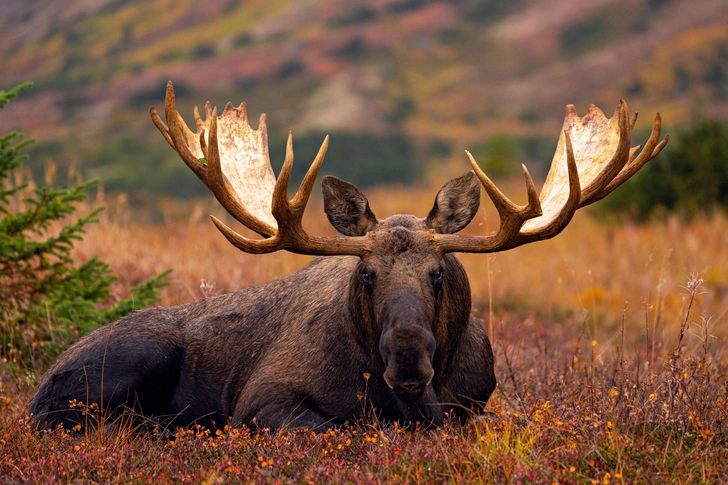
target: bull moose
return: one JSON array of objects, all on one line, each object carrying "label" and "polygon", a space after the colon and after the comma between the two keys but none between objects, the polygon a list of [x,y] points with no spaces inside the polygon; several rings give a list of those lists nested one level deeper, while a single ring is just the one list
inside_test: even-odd
[{"label": "bull moose", "polygon": [[[276,428],[308,427],[315,429],[337,426],[362,414],[362,396],[383,421],[441,423],[446,412],[462,420],[481,411],[496,386],[493,352],[487,334],[471,313],[471,296],[467,274],[453,252],[486,253],[500,251],[555,236],[570,222],[576,210],[605,197],[661,151],[668,139],[660,140],[661,120],[658,112],[647,144],[630,148],[631,132],[638,115],[630,116],[623,100],[610,120],[593,104],[582,119],[571,105],[567,106],[565,120],[550,170],[540,195],[524,165],[528,204],[517,206],[499,191],[467,152],[473,170],[444,184],[426,218],[400,214],[378,220],[364,195],[356,186],[329,175],[322,182],[325,214],[340,235],[327,237],[309,235],[302,229],[302,217],[328,145],[327,136],[293,199],[288,200],[288,185],[293,163],[292,137],[289,133],[284,164],[276,181],[269,161],[265,114],[254,131],[248,124],[246,105],[227,104],[220,118],[207,102],[205,121],[195,107],[196,134],[190,130],[177,111],[172,83],[167,84],[165,104],[166,125],[151,107],[152,120],[169,144],[233,217],[263,238],[253,239],[238,234],[214,216],[212,222],[236,248],[255,255],[282,250],[319,257],[301,270],[266,284],[171,308],[157,307],[137,311],[84,337],[62,354],[42,379],[29,407],[39,427],[83,423],[82,410],[69,403],[80,402],[111,411],[130,407],[140,415],[166,417],[175,425],[198,423],[211,428],[225,425]],[[491,236],[456,235],[471,222],[479,208],[481,184],[499,212],[501,228]]]}]

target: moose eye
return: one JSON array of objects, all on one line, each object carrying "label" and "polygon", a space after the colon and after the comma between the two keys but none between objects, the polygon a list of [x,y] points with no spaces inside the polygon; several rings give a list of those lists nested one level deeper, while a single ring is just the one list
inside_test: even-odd
[{"label": "moose eye", "polygon": [[434,276],[434,280],[436,284],[441,284],[443,279],[443,272],[442,268],[439,268],[435,274]]},{"label": "moose eye", "polygon": [[371,283],[371,278],[372,280],[371,274],[366,270],[362,270],[361,276],[364,283]]}]

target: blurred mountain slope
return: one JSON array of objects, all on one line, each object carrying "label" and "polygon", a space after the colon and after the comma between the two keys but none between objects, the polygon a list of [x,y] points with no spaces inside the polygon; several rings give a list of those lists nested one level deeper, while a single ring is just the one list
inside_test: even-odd
[{"label": "blurred mountain slope", "polygon": [[[37,83],[32,94],[13,104],[0,121],[0,130],[18,129],[44,140],[37,153],[102,176],[121,190],[134,190],[148,181],[155,190],[198,191],[199,185],[176,182],[185,172],[147,118],[149,105],[163,106],[164,84],[172,78],[180,98],[180,111],[189,121],[193,104],[247,101],[254,118],[265,110],[271,127],[271,153],[277,155],[282,134],[293,128],[306,156],[316,148],[312,134],[346,132],[356,147],[366,147],[370,138],[401,136],[408,140],[409,159],[401,181],[416,178],[426,165],[437,178],[451,171],[448,159],[461,170],[467,168],[459,150],[469,148],[488,158],[488,141],[501,136],[513,141],[518,161],[537,159],[547,163],[558,135],[564,104],[574,103],[582,114],[592,102],[610,114],[622,97],[643,114],[638,130],[648,126],[653,112],[660,110],[669,129],[699,114],[707,117],[728,118],[728,2],[709,0],[595,0],[587,3],[558,0],[474,1],[385,0],[341,2],[330,0],[268,0],[195,2],[187,0],[94,0],[38,1],[8,0],[0,3],[0,86],[7,87],[29,78]],[[351,160],[332,160],[330,167],[366,161],[353,152]]]}]

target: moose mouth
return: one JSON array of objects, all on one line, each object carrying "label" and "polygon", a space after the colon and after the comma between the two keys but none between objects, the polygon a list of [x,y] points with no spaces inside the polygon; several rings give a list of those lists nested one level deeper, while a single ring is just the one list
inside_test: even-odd
[{"label": "moose mouth", "polygon": [[385,373],[384,380],[390,388],[395,396],[401,401],[411,403],[420,400],[424,394],[427,387],[432,381],[431,377],[426,381],[409,381],[401,383],[391,383]]},{"label": "moose mouth", "polygon": [[426,386],[427,385],[421,384],[412,385],[408,384],[394,388],[393,389],[394,393],[398,399],[407,402],[413,402],[419,400],[425,392]]},{"label": "moose mouth", "polygon": [[395,397],[399,410],[402,415],[404,423],[423,425],[427,427],[431,425],[442,425],[442,409],[438,402],[437,398],[431,385],[431,378],[425,382],[407,382],[400,384],[393,385],[385,378],[387,383]]}]

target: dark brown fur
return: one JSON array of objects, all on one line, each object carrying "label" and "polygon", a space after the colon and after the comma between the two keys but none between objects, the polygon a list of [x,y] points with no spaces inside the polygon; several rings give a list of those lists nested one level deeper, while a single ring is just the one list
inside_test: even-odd
[{"label": "dark brown fur", "polygon": [[479,201],[478,181],[471,172],[446,184],[438,195],[435,206],[426,220],[402,214],[378,222],[363,195],[351,184],[329,177],[324,180],[325,208],[334,227],[349,236],[375,231],[375,248],[365,257],[342,256],[319,258],[300,271],[267,284],[181,306],[140,310],[88,335],[65,352],[42,379],[29,407],[39,426],[50,427],[62,422],[67,428],[84,421],[78,409],[69,407],[69,400],[116,409],[123,405],[146,415],[167,416],[176,425],[199,423],[212,428],[230,424],[263,427],[329,427],[357,418],[362,412],[362,395],[383,421],[442,423],[444,413],[452,410],[460,419],[481,411],[496,385],[490,341],[477,320],[470,315],[471,299],[467,274],[453,254],[439,255],[430,241],[432,232],[456,232],[474,217]]}]

